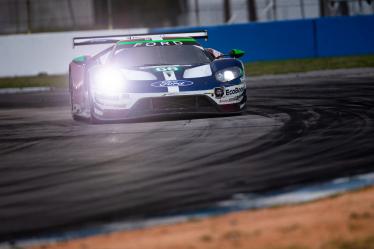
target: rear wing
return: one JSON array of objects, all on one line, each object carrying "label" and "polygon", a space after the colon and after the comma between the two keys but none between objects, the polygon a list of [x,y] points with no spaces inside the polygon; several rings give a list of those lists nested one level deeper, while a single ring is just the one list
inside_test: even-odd
[{"label": "rear wing", "polygon": [[189,37],[197,39],[203,39],[208,40],[208,33],[205,29],[204,31],[188,32],[163,33],[139,34],[119,35],[103,36],[81,37],[77,37],[73,38],[73,48],[76,46],[90,45],[109,44],[113,44],[123,40],[136,40],[140,39],[149,40],[161,40],[166,38],[185,37]]}]

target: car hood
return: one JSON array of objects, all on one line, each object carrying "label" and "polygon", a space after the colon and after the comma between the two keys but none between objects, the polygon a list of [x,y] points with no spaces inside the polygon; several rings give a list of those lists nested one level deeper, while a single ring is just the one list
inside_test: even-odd
[{"label": "car hood", "polygon": [[189,91],[194,91],[211,89],[220,85],[216,80],[210,64],[200,64],[196,65],[168,65],[146,66],[127,68],[123,68],[121,69],[127,82],[127,90],[131,92],[166,92],[170,91],[170,87],[178,88],[178,92]]}]

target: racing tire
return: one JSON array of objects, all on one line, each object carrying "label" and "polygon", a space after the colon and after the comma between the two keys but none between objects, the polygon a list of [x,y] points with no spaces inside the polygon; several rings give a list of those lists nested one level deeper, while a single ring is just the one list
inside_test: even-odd
[{"label": "racing tire", "polygon": [[88,118],[88,122],[91,124],[98,124],[102,123],[102,121],[96,118],[95,119],[94,113],[94,109],[92,97],[90,90],[88,90],[88,98],[90,113],[90,117]]},{"label": "racing tire", "polygon": [[73,92],[71,84],[71,77],[70,68],[69,71],[69,91],[70,97],[71,111],[71,115],[73,120],[76,121],[81,121],[81,118],[75,114],[73,112]]}]

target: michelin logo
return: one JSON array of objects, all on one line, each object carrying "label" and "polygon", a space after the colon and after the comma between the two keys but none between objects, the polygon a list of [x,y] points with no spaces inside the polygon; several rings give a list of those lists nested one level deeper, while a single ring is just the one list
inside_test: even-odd
[{"label": "michelin logo", "polygon": [[227,96],[236,94],[243,93],[245,89],[245,87],[237,87],[233,89],[226,89],[225,94]]}]

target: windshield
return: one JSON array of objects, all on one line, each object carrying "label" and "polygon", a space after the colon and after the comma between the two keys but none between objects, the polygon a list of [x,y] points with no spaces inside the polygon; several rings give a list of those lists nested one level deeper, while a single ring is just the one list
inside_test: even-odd
[{"label": "windshield", "polygon": [[184,65],[203,64],[210,63],[209,57],[205,54],[203,50],[193,45],[186,45],[180,46],[164,46],[142,47],[124,48],[116,51],[112,59],[112,63],[125,67],[134,67],[152,65]]}]

